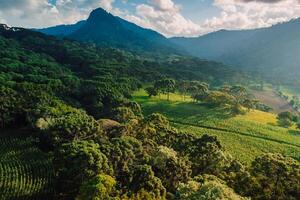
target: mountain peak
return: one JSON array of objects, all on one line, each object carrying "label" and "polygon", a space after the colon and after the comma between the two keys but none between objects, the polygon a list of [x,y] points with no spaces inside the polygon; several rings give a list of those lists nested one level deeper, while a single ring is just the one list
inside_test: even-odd
[{"label": "mountain peak", "polygon": [[101,18],[101,19],[109,17],[113,17],[112,15],[102,8],[100,7],[96,9],[91,12],[89,17],[88,20],[97,19]]},{"label": "mountain peak", "polygon": [[46,33],[53,35],[62,36],[72,39],[84,42],[94,43],[100,45],[115,47],[140,52],[146,51],[150,52],[160,50],[160,52],[177,53],[182,51],[177,49],[177,46],[172,43],[166,38],[158,33],[152,30],[141,27],[133,23],[127,21],[108,12],[102,8],[97,8],[91,12],[89,18],[82,23],[73,25],[68,25],[46,28],[48,29],[37,30],[41,32]]}]

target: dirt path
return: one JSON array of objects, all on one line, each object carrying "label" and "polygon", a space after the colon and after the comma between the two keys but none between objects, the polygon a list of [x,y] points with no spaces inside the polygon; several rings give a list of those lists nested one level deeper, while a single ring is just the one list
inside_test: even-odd
[{"label": "dirt path", "polygon": [[290,105],[288,101],[278,95],[273,91],[270,90],[266,91],[251,90],[251,92],[254,96],[257,99],[261,102],[269,106],[274,110],[270,111],[276,114],[286,111],[296,112],[296,110]]}]

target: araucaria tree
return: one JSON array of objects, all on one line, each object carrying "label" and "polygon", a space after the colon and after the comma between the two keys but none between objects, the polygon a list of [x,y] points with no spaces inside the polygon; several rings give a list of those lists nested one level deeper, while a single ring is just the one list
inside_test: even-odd
[{"label": "araucaria tree", "polygon": [[174,79],[166,78],[167,79],[163,79],[155,82],[154,86],[157,90],[162,92],[163,93],[167,94],[167,99],[169,102],[170,98],[170,93],[174,91],[175,89],[176,81]]}]

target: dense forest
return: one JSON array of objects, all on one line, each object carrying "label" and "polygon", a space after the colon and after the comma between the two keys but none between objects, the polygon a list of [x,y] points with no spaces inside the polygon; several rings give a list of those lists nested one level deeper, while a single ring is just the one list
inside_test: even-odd
[{"label": "dense forest", "polygon": [[[233,70],[229,67],[219,63],[207,61],[192,57],[171,55],[157,56],[153,59],[148,56],[136,55],[126,51],[112,48],[106,48],[64,39],[60,39],[23,29],[12,28],[2,25],[0,31],[0,130],[14,129],[27,130],[28,134],[38,140],[39,148],[50,156],[54,171],[52,199],[105,200],[149,200],[180,199],[184,200],[203,199],[284,199],[297,200],[300,195],[300,166],[298,161],[278,154],[267,154],[257,157],[250,166],[245,166],[226,152],[217,137],[204,134],[200,137],[194,134],[181,132],[172,127],[167,118],[160,114],[154,113],[145,117],[139,104],[131,100],[132,93],[145,85],[158,84],[160,80],[175,80],[179,82],[186,80],[200,80],[216,87],[227,84],[234,85],[248,80],[247,75]],[[224,99],[217,92],[211,99]],[[232,102],[240,103],[237,96]]]}]

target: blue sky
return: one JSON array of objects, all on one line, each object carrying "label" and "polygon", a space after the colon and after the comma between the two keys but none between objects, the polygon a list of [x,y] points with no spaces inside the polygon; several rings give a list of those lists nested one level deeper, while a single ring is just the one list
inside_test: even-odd
[{"label": "blue sky", "polygon": [[0,23],[5,23],[12,26],[33,27],[46,27],[61,24],[70,24],[87,18],[90,12],[96,8],[101,7],[113,14],[144,27],[153,29],[167,36],[196,36],[221,29],[250,29],[270,26],[277,23],[300,17],[300,0],[0,0]]}]

